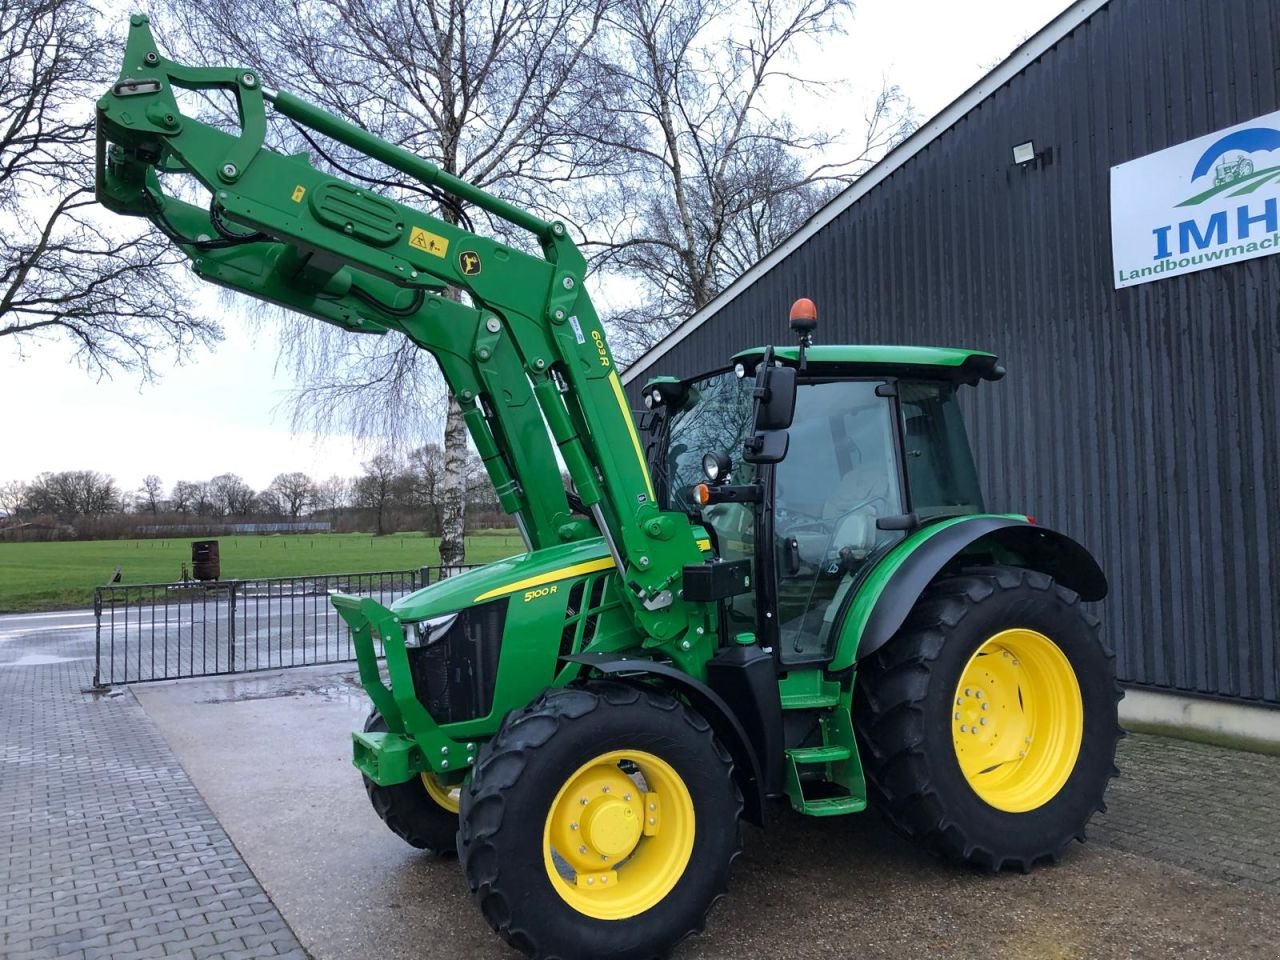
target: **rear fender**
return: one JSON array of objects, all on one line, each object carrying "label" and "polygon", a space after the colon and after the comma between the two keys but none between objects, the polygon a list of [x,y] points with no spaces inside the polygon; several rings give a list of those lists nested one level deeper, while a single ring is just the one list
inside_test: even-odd
[{"label": "rear fender", "polygon": [[977,556],[989,551],[995,560],[1044,572],[1088,601],[1102,600],[1108,592],[1107,580],[1093,556],[1075,540],[1050,529],[1029,523],[1023,517],[978,515],[943,521],[915,531],[882,558],[863,583],[843,613],[835,656],[828,670],[845,669],[881,648],[900,628],[927,585],[963,554]]}]

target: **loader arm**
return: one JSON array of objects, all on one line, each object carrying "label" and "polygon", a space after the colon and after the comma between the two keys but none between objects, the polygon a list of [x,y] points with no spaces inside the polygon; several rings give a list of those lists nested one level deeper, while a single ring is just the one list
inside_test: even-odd
[{"label": "loader arm", "polygon": [[[252,68],[191,68],[165,59],[156,48],[146,15],[133,15],[121,78],[97,103],[97,197],[115,213],[148,218],[185,252],[200,278],[355,332],[401,333],[436,358],[505,510],[514,517],[534,550],[600,534],[609,546],[637,626],[650,645],[671,646],[690,627],[689,607],[676,599],[682,565],[701,561],[694,530],[683,514],[661,512],[603,328],[584,288],[585,260],[561,222],[548,222],[286,92],[266,90]],[[273,112],[534,235],[542,254],[535,256],[313,167],[307,154],[285,155],[265,146],[269,104]],[[238,104],[239,132],[230,132],[181,113],[173,89],[230,91]],[[574,518],[561,481],[553,441],[591,518]],[[165,186],[178,177],[193,179],[208,196],[207,206],[190,202]]]}]

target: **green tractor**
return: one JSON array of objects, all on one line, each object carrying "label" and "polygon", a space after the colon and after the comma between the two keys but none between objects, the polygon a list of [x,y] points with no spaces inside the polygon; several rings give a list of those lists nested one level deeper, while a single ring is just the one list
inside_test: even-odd
[{"label": "green tractor", "polygon": [[[1103,599],[1107,581],[1085,548],[1023,515],[986,513],[960,413],[960,394],[1005,374],[994,355],[957,349],[811,345],[817,310],[800,300],[792,312],[795,345],[746,349],[703,376],[646,383],[644,426],[638,430],[599,320],[583,287],[586,263],[562,223],[541,220],[285,92],[265,89],[253,69],[186,67],[160,55],[144,16],[133,16],[121,79],[98,101],[98,199],[113,212],[147,218],[189,256],[198,277],[362,334],[400,333],[437,358],[500,500],[527,544],[523,554],[448,578],[384,607],[367,598],[331,598],[350,629],[373,712],[354,740],[354,759],[379,818],[412,846],[458,857],[482,915],[506,941],[531,957],[657,957],[702,927],[708,910],[726,892],[742,819],[764,826],[772,799],[815,818],[876,809],[900,831],[944,858],[994,871],[1056,860],[1102,805],[1119,733],[1113,658],[1081,602]],[[527,232],[527,247],[486,237],[264,145],[268,105],[277,114]],[[172,89],[229,91],[239,105],[239,131],[206,124],[181,113]]]}]

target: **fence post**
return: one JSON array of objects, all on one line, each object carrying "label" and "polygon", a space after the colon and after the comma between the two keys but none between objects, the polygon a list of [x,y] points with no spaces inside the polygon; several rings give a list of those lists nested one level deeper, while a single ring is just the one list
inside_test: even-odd
[{"label": "fence post", "polygon": [[229,604],[229,672],[234,672],[236,659],[236,622],[237,600],[237,589],[239,581],[230,581]]},{"label": "fence post", "polygon": [[102,587],[95,587],[94,603],[95,625],[95,665],[92,685],[93,689],[105,689],[105,685],[101,681],[101,643],[102,621]]},{"label": "fence post", "polygon": [[429,586],[430,584],[430,566],[422,566],[419,571],[420,579],[419,588]]}]

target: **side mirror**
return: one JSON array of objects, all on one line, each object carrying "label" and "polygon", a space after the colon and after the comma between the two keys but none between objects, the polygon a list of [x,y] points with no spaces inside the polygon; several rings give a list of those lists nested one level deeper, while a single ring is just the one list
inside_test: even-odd
[{"label": "side mirror", "polygon": [[766,360],[761,365],[757,373],[754,394],[759,400],[754,427],[754,431],[783,430],[789,428],[794,417],[796,394],[797,371],[794,367],[773,366]]},{"label": "side mirror", "polygon": [[789,433],[784,429],[756,432],[744,442],[743,458],[745,462],[757,464],[768,464],[777,463],[785,458],[789,447]]}]

